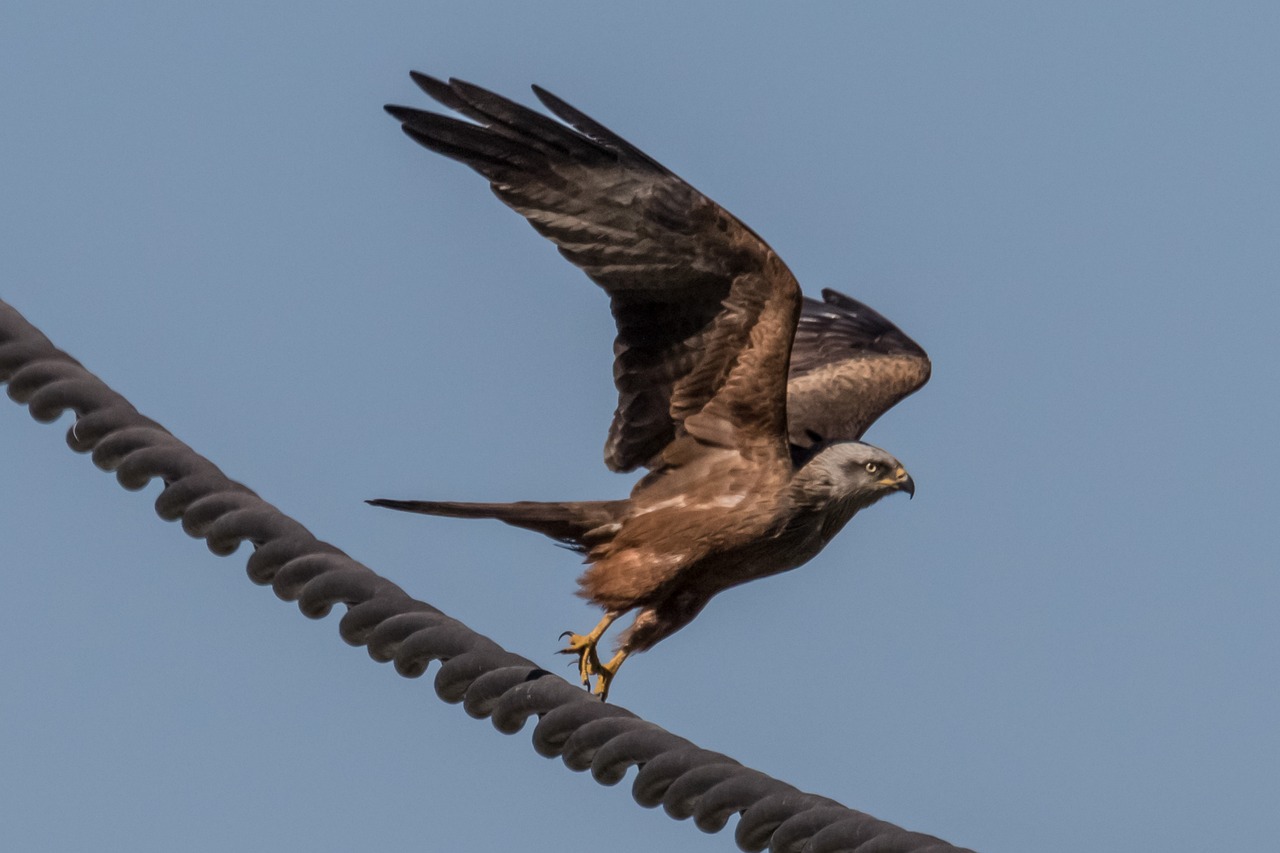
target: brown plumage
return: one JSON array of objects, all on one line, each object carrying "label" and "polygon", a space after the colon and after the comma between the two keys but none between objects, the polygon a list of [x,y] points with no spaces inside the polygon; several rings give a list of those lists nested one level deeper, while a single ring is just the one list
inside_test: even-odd
[{"label": "brown plumage", "polygon": [[[488,179],[495,193],[608,293],[617,328],[613,376],[620,396],[605,447],[605,463],[615,471],[649,468],[627,500],[504,504],[376,500],[375,505],[434,515],[494,518],[548,535],[583,552],[589,565],[579,580],[580,594],[605,609],[605,618],[588,635],[572,635],[565,652],[578,655],[581,678],[603,698],[623,658],[648,648],[689,622],[717,591],[798,566],[815,555],[857,511],[891,492],[915,487],[900,464],[883,450],[855,441],[881,413],[928,380],[929,362],[923,350],[880,314],[831,290],[822,301],[803,300],[793,275],[767,244],[732,215],[608,129],[536,86],[533,91],[560,122],[470,84],[412,74],[425,93],[471,122],[397,105],[386,107],[410,137],[426,147],[466,164]],[[595,646],[613,620],[632,609],[639,611],[608,664],[600,661]]]},{"label": "brown plumage", "polygon": [[793,445],[807,449],[830,440],[858,440],[879,416],[927,382],[932,368],[925,351],[887,318],[860,302],[831,289],[823,289],[821,302],[806,297],[796,332],[789,367],[787,402],[789,438]]}]

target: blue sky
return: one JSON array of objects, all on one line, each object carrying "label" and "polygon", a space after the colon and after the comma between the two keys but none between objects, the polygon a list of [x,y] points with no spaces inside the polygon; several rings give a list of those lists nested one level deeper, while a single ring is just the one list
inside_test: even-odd
[{"label": "blue sky", "polygon": [[[877,504],[804,569],[724,594],[681,634],[626,665],[614,699],[673,731],[799,786],[911,828],[985,851],[1261,849],[1280,832],[1280,657],[1276,331],[1280,220],[1280,7],[1262,3],[1002,3],[650,4],[631,12],[588,3],[138,5],[14,3],[0,7],[0,295],[143,411],[316,533],[429,602],[550,669],[561,630],[589,628],[597,614],[572,595],[576,558],[534,535],[493,524],[406,517],[362,505],[375,496],[499,500],[619,497],[632,481],[605,471],[600,452],[613,402],[607,300],[464,168],[412,145],[380,110],[385,102],[424,104],[407,70],[462,77],[529,102],[534,81],[607,124],[737,214],[774,245],[809,292],[834,286],[884,311],[931,352],[935,378],[868,434],[912,470],[918,497]],[[135,496],[67,450],[59,431],[0,406],[6,469],[0,502],[7,605],[0,623],[0,800],[11,849],[558,849],[607,839],[611,850],[734,850],[730,833],[708,836],[653,811],[533,753],[526,733],[505,738],[338,639],[335,618],[313,623],[244,578],[243,553],[221,560],[152,513],[155,486]]]}]

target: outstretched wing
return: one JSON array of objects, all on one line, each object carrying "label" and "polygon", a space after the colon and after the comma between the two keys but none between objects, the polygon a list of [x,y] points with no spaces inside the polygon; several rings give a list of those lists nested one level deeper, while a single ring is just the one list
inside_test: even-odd
[{"label": "outstretched wing", "polygon": [[534,86],[536,95],[563,123],[459,79],[445,82],[415,72],[411,77],[429,96],[472,121],[400,106],[386,107],[412,139],[432,150],[465,163],[490,181],[493,191],[608,293],[617,327],[614,374],[619,400],[605,449],[605,464],[619,472],[658,465],[661,452],[678,437],[691,435],[702,445],[733,447],[768,445],[785,455],[785,387],[790,346],[800,306],[799,288],[789,270],[765,243],[737,219],[622,138],[549,93]]},{"label": "outstretched wing", "polygon": [[930,359],[922,348],[885,317],[859,301],[829,289],[822,290],[823,302],[805,297],[792,351],[787,392],[788,427],[791,444],[804,449],[832,440],[856,440],[887,410],[926,383],[931,373]]}]

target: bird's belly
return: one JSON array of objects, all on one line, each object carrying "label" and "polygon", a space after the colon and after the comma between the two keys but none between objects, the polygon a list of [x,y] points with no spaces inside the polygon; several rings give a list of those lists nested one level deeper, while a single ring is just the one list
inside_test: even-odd
[{"label": "bird's belly", "polygon": [[717,591],[796,568],[807,562],[819,553],[826,543],[817,530],[788,533],[762,540],[746,547],[738,548],[709,556],[698,569],[697,574],[705,585]]}]

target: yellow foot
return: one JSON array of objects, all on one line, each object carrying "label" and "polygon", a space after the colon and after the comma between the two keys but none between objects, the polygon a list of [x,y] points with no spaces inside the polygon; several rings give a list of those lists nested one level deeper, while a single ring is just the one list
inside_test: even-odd
[{"label": "yellow foot", "polygon": [[593,692],[602,702],[606,701],[610,686],[622,662],[627,656],[627,652],[619,651],[608,664],[601,664],[597,658],[594,669],[597,680]]},{"label": "yellow foot", "polygon": [[598,637],[580,635],[570,632],[566,632],[561,635],[561,639],[568,637],[569,641],[566,647],[558,651],[562,654],[574,654],[578,656],[578,665],[581,683],[586,686],[590,686],[590,678],[601,670],[602,666],[600,662],[596,648]]},{"label": "yellow foot", "polygon": [[591,679],[594,675],[598,680],[593,691],[603,701],[607,696],[609,685],[618,667],[626,655],[620,651],[607,665],[602,664],[598,656],[597,645],[604,633],[622,611],[607,611],[593,630],[587,635],[581,635],[571,632],[566,632],[561,635],[561,639],[568,638],[568,645],[558,653],[576,655],[581,683],[591,690]]}]

